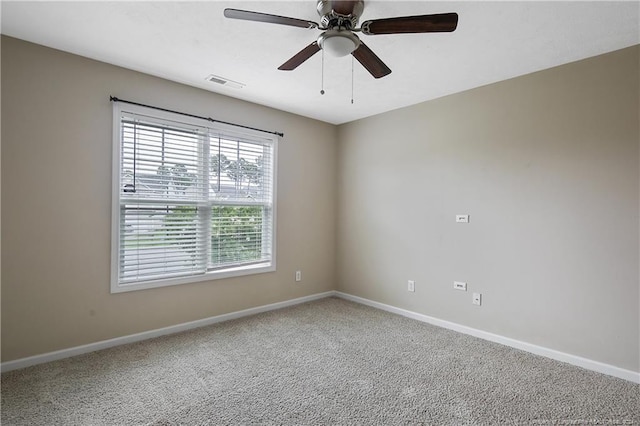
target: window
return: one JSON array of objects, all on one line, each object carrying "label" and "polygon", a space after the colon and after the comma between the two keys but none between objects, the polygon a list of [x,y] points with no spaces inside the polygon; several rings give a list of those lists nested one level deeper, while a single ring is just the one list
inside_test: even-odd
[{"label": "window", "polygon": [[112,269],[111,292],[119,292],[271,271],[275,270],[275,166],[277,138],[270,134],[211,123],[207,121],[152,109],[114,103],[114,129],[112,239]]}]

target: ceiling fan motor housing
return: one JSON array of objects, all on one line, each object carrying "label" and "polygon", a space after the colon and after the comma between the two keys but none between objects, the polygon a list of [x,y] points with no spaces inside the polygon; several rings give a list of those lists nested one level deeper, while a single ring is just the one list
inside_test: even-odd
[{"label": "ceiling fan motor housing", "polygon": [[360,0],[356,1],[345,1],[323,0],[318,0],[317,5],[317,11],[321,18],[321,23],[322,27],[331,29],[335,28],[339,28],[351,30],[357,27],[358,21],[364,10],[364,1]]}]

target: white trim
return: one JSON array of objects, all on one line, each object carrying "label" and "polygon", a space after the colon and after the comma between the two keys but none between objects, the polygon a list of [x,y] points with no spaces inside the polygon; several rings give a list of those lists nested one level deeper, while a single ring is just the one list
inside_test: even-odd
[{"label": "white trim", "polygon": [[329,297],[337,295],[335,291],[328,291],[285,301],[242,310],[176,325],[125,336],[74,347],[6,362],[0,363],[0,372],[5,372],[45,363],[92,352],[113,347],[185,331],[218,323],[296,305]]},{"label": "white trim", "polygon": [[171,286],[185,284],[242,276],[276,271],[275,261],[272,256],[272,261],[255,264],[231,267],[212,271],[208,271],[198,275],[188,275],[183,277],[171,278],[166,278],[135,283],[125,284],[115,284],[111,289],[112,294]]},{"label": "white trim", "polygon": [[261,306],[158,329],[66,349],[6,362],[0,364],[0,372],[5,372],[66,358],[113,347],[189,330],[226,321],[292,306],[333,296],[368,306],[469,335],[535,354],[636,383],[640,383],[640,373],[592,360],[509,338],[455,323],[432,317],[338,291],[328,291],[326,292]]},{"label": "white trim", "polygon": [[111,259],[110,282],[110,289],[112,293],[118,288],[119,253],[120,211],[119,191],[121,186],[120,177],[120,160],[121,146],[120,141],[122,106],[119,102],[113,102],[112,133],[112,165],[111,224]]},{"label": "white trim", "polygon": [[430,324],[497,343],[542,356],[604,374],[612,376],[636,383],[640,383],[640,373],[624,369],[600,362],[521,341],[488,332],[403,309],[345,293],[336,291],[335,296],[354,302],[372,307]]}]

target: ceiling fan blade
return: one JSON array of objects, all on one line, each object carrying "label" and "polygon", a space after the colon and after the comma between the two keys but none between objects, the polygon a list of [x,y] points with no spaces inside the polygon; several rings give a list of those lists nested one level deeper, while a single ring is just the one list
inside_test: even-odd
[{"label": "ceiling fan blade", "polygon": [[362,33],[369,35],[391,34],[404,33],[421,33],[444,32],[451,32],[456,29],[458,21],[458,13],[445,13],[441,14],[424,15],[390,18],[365,21],[361,26]]},{"label": "ceiling fan blade", "polygon": [[224,16],[228,18],[253,21],[269,23],[292,26],[310,29],[318,28],[318,24],[314,22],[305,20],[269,14],[258,12],[227,8],[224,11]]},{"label": "ceiling fan blade", "polygon": [[374,78],[381,78],[391,73],[391,71],[374,52],[367,47],[364,43],[360,42],[359,46],[352,54],[363,66],[366,69],[371,73]]},{"label": "ceiling fan blade", "polygon": [[296,68],[320,50],[317,41],[315,41],[303,49],[279,67],[277,68],[280,70],[290,71]]}]

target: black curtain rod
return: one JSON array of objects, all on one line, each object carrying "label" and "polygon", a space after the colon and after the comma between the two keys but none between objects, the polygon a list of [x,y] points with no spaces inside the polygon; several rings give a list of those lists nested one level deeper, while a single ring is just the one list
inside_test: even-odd
[{"label": "black curtain rod", "polygon": [[121,102],[144,107],[150,108],[161,111],[174,113],[194,118],[206,120],[211,122],[215,122],[238,127],[277,135],[277,136],[284,137],[284,134],[280,132],[270,131],[242,125],[213,119],[209,117],[205,117],[181,112],[163,108],[144,104],[126,100],[120,99],[114,96],[110,96],[110,101],[115,102]]}]

